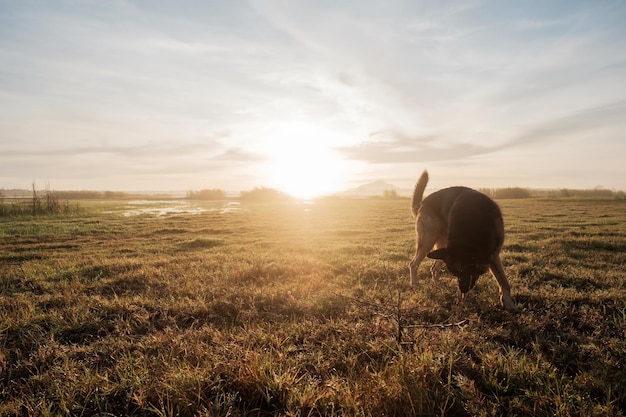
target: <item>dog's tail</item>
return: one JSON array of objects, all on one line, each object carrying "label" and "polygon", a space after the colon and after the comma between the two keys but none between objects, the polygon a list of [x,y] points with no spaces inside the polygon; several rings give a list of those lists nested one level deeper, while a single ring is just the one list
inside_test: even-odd
[{"label": "dog's tail", "polygon": [[414,189],[411,206],[413,217],[417,216],[418,211],[421,205],[422,200],[425,189],[429,179],[428,172],[424,170],[417,182]]}]

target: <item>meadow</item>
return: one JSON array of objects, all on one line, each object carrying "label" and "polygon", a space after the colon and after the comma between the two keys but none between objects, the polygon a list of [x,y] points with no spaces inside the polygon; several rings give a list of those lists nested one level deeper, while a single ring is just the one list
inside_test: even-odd
[{"label": "meadow", "polygon": [[79,209],[56,215],[0,216],[0,415],[263,416],[431,416],[621,416],[626,408],[626,200],[578,198],[500,200],[507,232],[502,258],[519,314],[508,313],[498,308],[497,285],[489,274],[482,276],[466,301],[460,303],[456,279],[445,273],[437,287],[430,281],[427,261],[420,267],[420,286],[410,289],[407,264],[414,252],[414,227],[407,199],[326,199],[307,204],[128,202],[78,203]]}]

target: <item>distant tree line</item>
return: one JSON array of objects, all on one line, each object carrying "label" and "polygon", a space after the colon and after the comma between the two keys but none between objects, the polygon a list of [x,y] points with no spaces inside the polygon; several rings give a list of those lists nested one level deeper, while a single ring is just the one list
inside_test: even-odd
[{"label": "distant tree line", "polygon": [[602,188],[598,188],[594,189],[581,190],[573,189],[561,189],[553,191],[548,192],[548,197],[572,197],[595,198],[616,198],[623,199],[626,197],[626,193],[623,191],[615,191]]},{"label": "distant tree line", "polygon": [[478,190],[488,196],[495,199],[515,199],[528,198],[532,197],[530,190],[526,188],[514,187],[510,187],[506,188],[497,188],[493,189],[483,188]]},{"label": "distant tree line", "polygon": [[77,191],[57,191],[53,192],[61,199],[74,200],[121,200],[133,197],[129,194],[124,192],[108,191],[96,191],[81,190]]},{"label": "distant tree line", "polygon": [[605,198],[626,199],[626,194],[624,191],[615,191],[602,188],[588,189],[564,189],[548,190],[532,189],[516,187],[511,187],[507,188],[493,188],[495,189],[483,188],[479,189],[479,191],[495,199],[512,199],[535,198]]},{"label": "distant tree line", "polygon": [[62,214],[69,215],[78,211],[78,206],[70,206],[69,201],[61,202],[58,193],[50,190],[41,191],[37,191],[33,183],[32,196],[28,198],[9,198],[5,196],[3,190],[0,190],[0,216],[42,215],[49,215]]},{"label": "distant tree line", "polygon": [[294,199],[289,195],[278,190],[270,188],[264,187],[258,187],[250,191],[245,191],[241,192],[240,196],[240,200],[245,201],[267,202],[276,201],[285,201]]},{"label": "distant tree line", "polygon": [[[42,195],[48,193],[53,193],[59,200],[113,200],[117,199],[120,200],[124,199],[135,198],[136,196],[125,192],[105,191],[91,191],[87,190],[71,191],[54,191],[48,188],[36,192]],[[7,199],[31,199],[32,191],[24,189],[12,189],[10,190],[0,190],[0,195],[3,195]]]},{"label": "distant tree line", "polygon": [[[285,201],[293,198],[287,194],[275,189],[266,187],[258,187],[248,191],[242,191],[240,194],[239,199],[243,201],[260,202]],[[218,189],[204,189],[196,191],[187,191],[186,198],[193,200],[224,200],[229,198],[224,190]]]}]

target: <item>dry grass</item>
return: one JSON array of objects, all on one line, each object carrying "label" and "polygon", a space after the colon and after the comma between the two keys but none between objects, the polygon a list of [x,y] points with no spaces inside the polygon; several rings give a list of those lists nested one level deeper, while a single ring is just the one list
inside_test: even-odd
[{"label": "dry grass", "polygon": [[626,374],[622,371],[626,356],[626,204],[622,200],[502,200],[507,232],[503,259],[520,313],[515,315],[497,309],[497,287],[490,276],[483,276],[467,302],[458,304],[455,280],[445,277],[437,288],[427,278],[427,262],[420,271],[423,287],[409,290],[407,266],[414,244],[412,220],[407,200],[337,200],[308,205],[246,205],[227,211],[207,204],[199,214],[122,216],[123,207],[102,206],[82,209],[74,217],[0,218],[0,415],[134,415],[138,416],[343,415],[351,416],[412,415],[561,415],[622,415],[626,405]]}]

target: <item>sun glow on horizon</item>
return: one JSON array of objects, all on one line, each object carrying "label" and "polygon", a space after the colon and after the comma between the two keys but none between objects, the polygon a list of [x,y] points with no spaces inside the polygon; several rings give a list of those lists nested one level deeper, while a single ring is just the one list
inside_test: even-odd
[{"label": "sun glow on horizon", "polygon": [[270,186],[298,198],[311,198],[339,191],[345,186],[349,162],[344,160],[334,148],[346,143],[346,140],[335,133],[305,123],[291,123],[282,126],[272,135],[272,139],[265,143],[263,151],[268,156],[267,175]]}]

